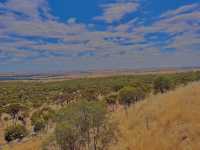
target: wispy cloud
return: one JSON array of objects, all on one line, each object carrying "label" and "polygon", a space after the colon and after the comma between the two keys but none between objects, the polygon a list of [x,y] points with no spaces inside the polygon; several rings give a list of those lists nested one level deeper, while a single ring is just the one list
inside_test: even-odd
[{"label": "wispy cloud", "polygon": [[23,15],[31,18],[32,19],[37,19],[42,17],[43,16],[48,17],[52,17],[49,12],[50,10],[48,6],[48,2],[45,0],[33,0],[35,1],[29,0],[9,0],[2,6],[8,10],[9,11],[14,12],[12,13]]},{"label": "wispy cloud", "polygon": [[102,10],[103,8],[103,12],[102,16],[98,16],[93,18],[96,20],[100,20],[104,21],[108,23],[113,23],[114,21],[118,21],[120,20],[126,15],[137,10],[139,6],[139,3],[137,2],[115,2],[117,3],[112,3],[101,5]]}]

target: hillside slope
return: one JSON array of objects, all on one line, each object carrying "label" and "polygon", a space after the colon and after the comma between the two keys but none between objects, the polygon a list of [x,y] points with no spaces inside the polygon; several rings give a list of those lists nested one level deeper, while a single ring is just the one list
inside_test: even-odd
[{"label": "hillside slope", "polygon": [[[114,119],[119,123],[120,133],[119,137],[119,141],[110,148],[110,150],[199,150],[200,146],[200,83],[194,83],[190,85],[176,90],[166,94],[153,96],[132,106],[128,111],[128,117],[123,108],[114,113]],[[41,138],[34,138],[32,140],[18,144],[14,144],[7,146],[2,149],[6,150],[39,150],[41,146],[42,140]]]},{"label": "hillside slope", "polygon": [[176,90],[163,95],[153,96],[144,101],[140,102],[134,106],[131,107],[128,112],[128,116],[127,117],[123,110],[119,111],[115,116],[120,124],[121,136],[120,134],[119,142],[110,149],[115,150],[199,150],[200,146],[200,83],[194,83],[186,87],[180,88]]}]

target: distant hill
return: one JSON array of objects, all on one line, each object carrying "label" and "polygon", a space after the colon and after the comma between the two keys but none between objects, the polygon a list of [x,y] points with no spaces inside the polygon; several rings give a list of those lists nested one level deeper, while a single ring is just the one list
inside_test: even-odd
[{"label": "distant hill", "polygon": [[129,69],[109,70],[99,70],[79,71],[66,72],[50,73],[0,73],[0,81],[13,80],[65,80],[81,78],[90,77],[105,77],[109,76],[128,75],[152,74],[163,73],[169,73],[182,72],[195,71],[199,71],[200,69],[200,67],[183,67],[179,68],[158,68],[138,69]]}]

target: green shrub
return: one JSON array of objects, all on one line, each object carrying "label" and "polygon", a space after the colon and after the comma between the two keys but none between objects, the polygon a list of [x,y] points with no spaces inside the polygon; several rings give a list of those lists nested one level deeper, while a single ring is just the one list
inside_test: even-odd
[{"label": "green shrub", "polygon": [[15,126],[11,126],[6,129],[4,137],[7,142],[10,142],[17,139],[21,140],[22,139],[28,135],[28,132],[25,126],[19,125],[13,125]]},{"label": "green shrub", "polygon": [[115,105],[117,102],[118,98],[118,94],[114,93],[111,94],[106,96],[105,99],[106,103],[110,105]]},{"label": "green shrub", "polygon": [[153,83],[154,89],[154,93],[164,93],[172,89],[174,89],[175,86],[173,80],[171,78],[163,76],[161,76],[157,77],[154,81],[154,85]]},{"label": "green shrub", "polygon": [[104,101],[105,99],[106,105],[107,103],[110,107],[111,106],[113,112],[118,101],[118,94],[116,93],[112,93],[112,94],[105,96]]},{"label": "green shrub", "polygon": [[105,104],[101,102],[94,102],[90,101],[90,102],[83,100],[75,104],[71,104],[65,108],[61,109],[57,116],[57,121],[58,121],[56,126],[54,136],[55,134],[55,140],[59,147],[64,150],[85,149],[106,149],[110,143],[112,143],[115,139],[115,133],[116,129],[115,124],[110,122],[108,114],[106,108]]},{"label": "green shrub", "polygon": [[18,103],[12,103],[8,105],[5,107],[5,112],[10,115],[12,119],[14,124],[15,124],[18,118],[20,113],[24,113],[28,111],[28,109],[25,105]]},{"label": "green shrub", "polygon": [[145,96],[145,92],[141,89],[143,88],[135,87],[134,87],[129,86],[125,87],[119,91],[119,100],[120,104],[121,104],[125,106],[131,106],[129,105],[133,104],[138,101],[144,99],[146,95]]},{"label": "green shrub", "polygon": [[45,121],[40,119],[40,121],[38,118],[38,120],[34,122],[33,130],[36,134],[37,133],[45,129],[46,125]]},{"label": "green shrub", "polygon": [[38,132],[44,129],[46,128],[44,127],[48,127],[49,122],[54,120],[54,116],[55,114],[54,110],[53,110],[49,107],[45,107],[41,109],[34,112],[31,117],[31,123],[33,127],[34,132]]}]

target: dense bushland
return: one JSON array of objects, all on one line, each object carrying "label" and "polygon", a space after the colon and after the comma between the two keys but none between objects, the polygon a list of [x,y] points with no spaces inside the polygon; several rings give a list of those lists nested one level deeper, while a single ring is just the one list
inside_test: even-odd
[{"label": "dense bushland", "polygon": [[139,86],[145,88],[147,88],[152,91],[154,86],[153,85],[155,79],[159,77],[163,78],[167,78],[172,81],[175,86],[182,84],[187,84],[188,82],[195,81],[200,79],[200,72],[189,72],[187,73],[179,73],[158,75],[154,74],[150,75],[134,75],[120,76],[100,78],[87,78],[70,80],[53,82],[33,82],[35,81],[25,82],[20,81],[12,82],[1,82],[0,87],[0,106],[5,106],[9,104],[18,102],[32,108],[32,107],[37,108],[44,104],[51,103],[57,103],[59,104],[72,102],[70,101],[81,99],[81,98],[91,100],[98,100],[99,95],[106,95],[112,92],[117,92],[121,89],[126,86],[131,86],[135,87]]}]

